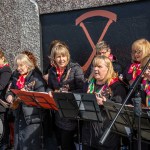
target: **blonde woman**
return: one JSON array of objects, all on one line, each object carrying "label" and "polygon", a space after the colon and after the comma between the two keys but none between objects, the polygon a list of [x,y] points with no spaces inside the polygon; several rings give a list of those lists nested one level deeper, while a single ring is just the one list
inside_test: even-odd
[{"label": "blonde woman", "polygon": [[[48,74],[48,92],[51,94],[49,91],[62,92],[82,92],[84,81],[84,77],[83,72],[79,64],[78,63],[74,63],[70,61],[70,54],[68,46],[64,43],[63,44],[59,43],[53,47],[51,51],[50,60],[50,62],[52,66],[49,71]],[[58,137],[57,135],[58,142],[61,146],[61,149],[64,150],[74,150],[76,149],[74,143],[74,134],[76,126],[76,121],[67,119],[65,118],[61,118],[58,113],[57,111],[55,114],[55,123],[57,130],[56,129]]]},{"label": "blonde woman", "polygon": [[[14,149],[17,150],[29,150],[35,149],[39,150],[43,149],[43,124],[45,119],[46,111],[41,108],[34,107],[28,106],[23,103],[20,102],[18,106],[14,112],[15,117],[14,130],[15,130],[14,135]],[[20,54],[15,57],[14,64],[16,70],[13,74],[10,89],[14,89],[30,91],[44,92],[46,88],[46,84],[44,79],[42,78],[42,74],[41,74],[34,68],[36,67],[34,64],[26,54]],[[7,102],[12,103],[15,101],[15,95],[10,91],[9,90],[6,96],[6,98]]]},{"label": "blonde woman", "polygon": [[117,73],[115,73],[111,60],[108,57],[104,56],[96,56],[93,61],[93,71],[92,76],[89,81],[87,89],[87,93],[95,94],[97,103],[99,105],[102,117],[103,122],[101,123],[94,121],[85,121],[83,122],[82,133],[82,140],[83,150],[119,150],[120,142],[120,138],[118,135],[111,133],[107,138],[103,145],[100,145],[99,142],[100,138],[105,130],[109,124],[109,120],[103,106],[104,101],[110,100],[121,104],[126,96],[126,91],[124,85],[119,81]]},{"label": "blonde woman", "polygon": [[133,41],[132,47],[131,56],[132,60],[131,61],[131,65],[128,66],[130,67],[127,67],[125,71],[123,77],[124,75],[124,79],[128,82],[130,83],[128,84],[132,84],[133,82],[136,78],[141,72],[141,62],[144,57],[150,54],[150,42],[147,40],[143,38],[141,39],[139,39],[134,42]]}]

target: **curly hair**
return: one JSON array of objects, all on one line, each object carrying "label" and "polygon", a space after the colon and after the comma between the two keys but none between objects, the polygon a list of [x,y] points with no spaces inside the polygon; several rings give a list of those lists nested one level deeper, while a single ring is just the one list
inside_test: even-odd
[{"label": "curly hair", "polygon": [[25,50],[20,53],[23,54],[27,55],[34,65],[35,66],[37,66],[37,60],[33,53],[27,50]]},{"label": "curly hair", "polygon": [[7,63],[7,61],[4,53],[2,48],[0,48],[0,58],[4,58],[4,62]]}]

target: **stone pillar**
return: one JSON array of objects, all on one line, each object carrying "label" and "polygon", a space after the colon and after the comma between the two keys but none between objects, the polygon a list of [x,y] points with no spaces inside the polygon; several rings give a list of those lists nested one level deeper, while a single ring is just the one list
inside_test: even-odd
[{"label": "stone pillar", "polygon": [[33,52],[36,56],[38,58],[38,62],[39,66],[41,65],[40,60],[41,58],[42,60],[40,49],[40,30],[39,15],[38,6],[34,0],[1,0],[0,3],[0,23],[1,21],[0,28],[0,45],[4,50],[6,56],[12,67],[13,65],[13,61],[15,56],[21,51],[25,50],[29,50]]}]

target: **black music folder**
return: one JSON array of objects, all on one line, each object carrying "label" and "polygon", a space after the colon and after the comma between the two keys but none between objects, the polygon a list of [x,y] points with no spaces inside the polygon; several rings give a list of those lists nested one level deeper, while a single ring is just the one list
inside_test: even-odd
[{"label": "black music folder", "polygon": [[60,93],[54,92],[53,95],[54,99],[56,102],[60,116],[63,117],[73,119],[89,120],[98,121],[100,122],[101,120],[101,115],[99,105],[97,104],[95,94],[83,93]]},{"label": "black music folder", "polygon": [[[112,131],[116,132],[124,136],[130,136],[130,134],[133,134],[133,139],[137,139],[138,129],[138,120],[136,116],[135,118],[134,111],[134,107],[132,106],[126,105],[121,112],[116,121],[113,127],[112,126]],[[142,109],[141,122],[141,137],[142,141],[144,141],[150,143],[150,109]],[[111,101],[107,101],[103,103],[109,118],[111,122],[112,119],[113,121],[113,119],[116,115],[121,106],[121,104],[115,103]]]}]

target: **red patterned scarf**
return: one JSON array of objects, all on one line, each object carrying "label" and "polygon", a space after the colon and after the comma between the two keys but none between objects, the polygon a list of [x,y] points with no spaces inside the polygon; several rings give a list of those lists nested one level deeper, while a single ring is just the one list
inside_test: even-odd
[{"label": "red patterned scarf", "polygon": [[94,93],[94,92],[98,93],[102,93],[104,91],[110,86],[119,80],[117,76],[116,78],[112,78],[110,82],[108,84],[104,84],[104,86],[100,89],[99,89],[96,91],[94,91],[95,85],[96,80],[93,78],[90,80],[88,88],[87,93]]},{"label": "red patterned scarf", "polygon": [[132,74],[132,80],[135,80],[138,75],[140,75],[141,71],[141,67],[140,63],[135,63],[131,64],[131,65],[128,71],[129,74]]},{"label": "red patterned scarf", "polygon": [[60,83],[60,80],[62,76],[62,75],[64,72],[64,70],[63,70],[58,67],[56,69],[57,75],[57,79]]},{"label": "red patterned scarf", "polygon": [[144,78],[142,81],[143,87],[144,85],[144,90],[146,93],[146,107],[150,107],[150,82],[146,79]]},{"label": "red patterned scarf", "polygon": [[16,84],[18,88],[19,89],[25,88],[24,87],[25,83],[25,79],[24,75],[20,75],[18,79]]}]

